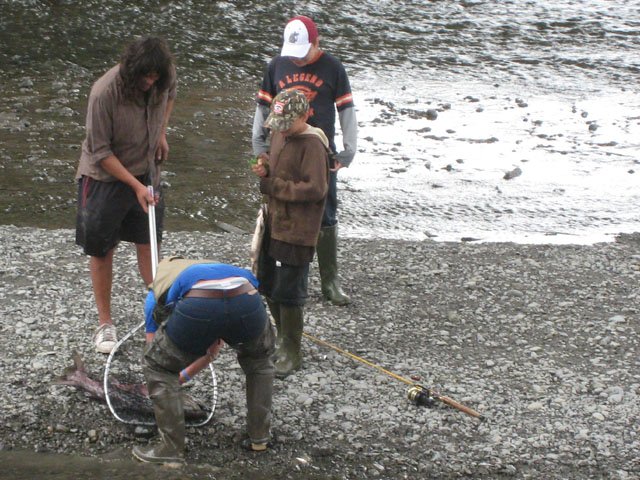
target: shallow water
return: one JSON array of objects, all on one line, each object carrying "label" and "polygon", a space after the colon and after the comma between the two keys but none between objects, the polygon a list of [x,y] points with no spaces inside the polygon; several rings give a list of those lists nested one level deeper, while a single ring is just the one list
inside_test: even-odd
[{"label": "shallow water", "polygon": [[[83,135],[86,98],[92,82],[117,60],[125,43],[134,35],[153,32],[167,36],[179,67],[180,89],[168,135],[172,150],[166,169],[168,203],[167,228],[174,230],[211,230],[222,222],[250,230],[259,199],[256,181],[247,169],[254,96],[267,60],[277,53],[284,21],[295,14],[305,13],[317,19],[323,47],[340,57],[349,71],[356,100],[359,124],[359,152],[352,167],[339,173],[341,236],[451,240],[471,239],[527,242],[582,243],[612,239],[616,233],[639,231],[638,154],[640,90],[639,83],[640,12],[634,2],[582,1],[495,2],[353,1],[346,10],[342,2],[309,2],[306,11],[294,11],[289,2],[142,2],[46,2],[24,0],[4,2],[0,28],[0,223],[72,228],[75,214],[75,186],[72,180]],[[522,174],[508,181],[502,176],[519,166]],[[428,109],[436,109],[437,119],[427,120]]]}]

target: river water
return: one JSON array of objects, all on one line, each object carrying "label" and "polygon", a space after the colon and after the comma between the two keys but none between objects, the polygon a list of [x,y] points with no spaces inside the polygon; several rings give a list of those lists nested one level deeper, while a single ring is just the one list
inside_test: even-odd
[{"label": "river water", "polygon": [[[152,33],[166,36],[177,61],[180,84],[169,133],[171,151],[164,178],[167,189],[167,228],[171,230],[212,230],[224,222],[249,231],[260,199],[256,180],[247,167],[255,95],[268,60],[279,51],[283,24],[293,15],[308,14],[319,26],[322,47],[341,58],[350,75],[359,120],[359,151],[352,166],[339,172],[341,237],[572,243],[612,240],[616,233],[639,231],[640,45],[640,8],[633,1],[395,1],[309,1],[303,9],[284,1],[68,1],[3,0],[0,23],[0,223],[72,229],[75,215],[74,174],[83,137],[86,100],[92,82],[118,60],[125,44],[136,35]],[[504,176],[518,168],[521,173],[508,181]],[[429,109],[438,114],[436,120],[427,119]]]}]

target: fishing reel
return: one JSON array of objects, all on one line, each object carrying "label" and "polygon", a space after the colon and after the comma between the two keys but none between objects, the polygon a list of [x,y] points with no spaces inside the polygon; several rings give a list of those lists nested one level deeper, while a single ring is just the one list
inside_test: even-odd
[{"label": "fishing reel", "polygon": [[433,407],[437,404],[437,399],[432,396],[429,391],[424,389],[421,385],[415,385],[409,389],[407,393],[408,399],[413,403],[419,406]]}]

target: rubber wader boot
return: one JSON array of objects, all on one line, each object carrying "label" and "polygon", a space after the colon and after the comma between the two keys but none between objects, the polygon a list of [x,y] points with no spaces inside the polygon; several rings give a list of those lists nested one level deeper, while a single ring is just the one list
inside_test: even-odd
[{"label": "rubber wader boot", "polygon": [[303,307],[280,304],[280,319],[282,330],[281,343],[274,355],[275,376],[282,379],[300,368],[302,363],[301,346],[301,340],[303,328]]},{"label": "rubber wader boot", "polygon": [[266,299],[267,304],[270,312],[275,322],[276,328],[276,348],[279,347],[281,340],[280,311],[280,304],[274,302],[268,299]]},{"label": "rubber wader boot", "polygon": [[146,373],[149,395],[153,402],[155,417],[160,439],[160,443],[143,447],[134,447],[133,452],[134,457],[143,462],[163,464],[170,467],[178,467],[184,464],[184,447],[186,431],[185,426],[183,403],[178,381],[178,376],[174,374],[163,373],[147,368]]},{"label": "rubber wader boot", "polygon": [[321,228],[316,248],[321,281],[322,294],[331,301],[332,304],[339,306],[348,305],[351,301],[349,297],[342,291],[338,275],[337,256],[337,224],[332,226]]},{"label": "rubber wader boot", "polygon": [[268,356],[261,358],[244,357],[238,356],[239,361],[246,375],[247,428],[250,442],[250,451],[261,451],[266,450],[269,439],[273,387],[274,379],[274,365]]}]

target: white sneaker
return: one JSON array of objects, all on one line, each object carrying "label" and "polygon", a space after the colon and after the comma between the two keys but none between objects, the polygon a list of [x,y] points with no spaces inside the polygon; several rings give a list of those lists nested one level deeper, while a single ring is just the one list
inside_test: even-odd
[{"label": "white sneaker", "polygon": [[98,352],[107,354],[110,353],[118,341],[115,326],[111,324],[103,324],[97,328],[94,337],[94,342],[96,346]]}]

